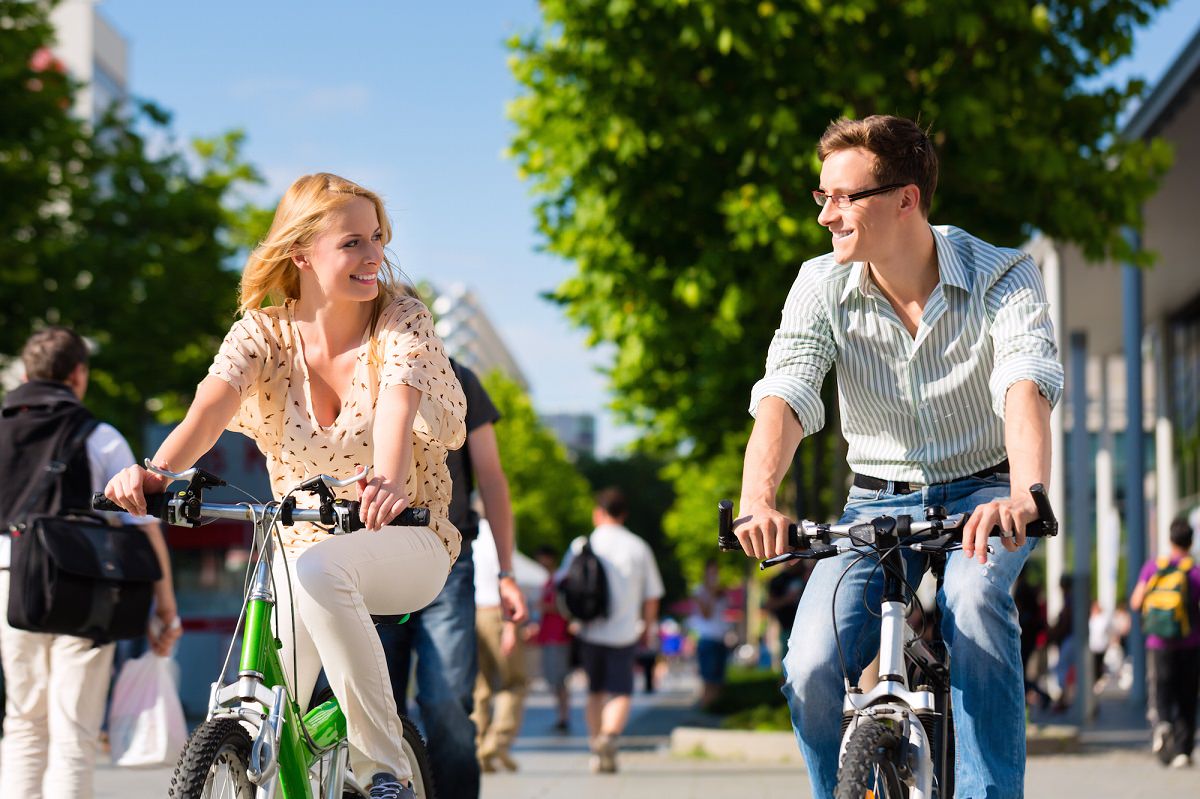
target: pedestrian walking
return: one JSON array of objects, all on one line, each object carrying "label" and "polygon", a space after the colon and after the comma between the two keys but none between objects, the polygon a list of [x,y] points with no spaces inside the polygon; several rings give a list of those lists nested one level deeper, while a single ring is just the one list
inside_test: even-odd
[{"label": "pedestrian walking", "polygon": [[697,658],[702,684],[700,707],[704,710],[710,710],[718,698],[723,685],[730,651],[726,640],[731,628],[725,617],[729,606],[727,592],[721,587],[718,563],[711,559],[706,562],[702,581],[694,593],[696,610],[689,620],[690,625],[697,636]]},{"label": "pedestrian walking", "polygon": [[1200,690],[1200,568],[1189,553],[1194,541],[1194,529],[1181,517],[1172,523],[1169,534],[1170,549],[1167,554],[1144,564],[1130,601],[1131,609],[1141,613],[1147,649],[1153,662],[1153,700],[1156,711],[1156,722],[1153,730],[1152,749],[1163,763],[1177,768],[1191,766],[1196,730],[1197,695]]},{"label": "pedestrian walking", "polygon": [[[51,326],[30,336],[21,353],[27,381],[6,395],[0,420],[0,521],[5,535],[0,536],[0,647],[7,691],[0,777],[1,799],[87,799],[93,795],[93,773],[116,645],[75,636],[38,633],[12,627],[5,612],[11,591],[23,590],[9,581],[10,529],[33,515],[77,511],[90,512],[92,492],[102,491],[110,478],[135,462],[128,443],[112,425],[99,423],[75,452],[66,452],[67,443],[94,418],[82,403],[89,384],[89,356],[86,342],[72,329]],[[148,633],[152,649],[165,656],[180,635],[166,543],[157,520],[113,513],[122,523],[139,525],[152,544],[163,574],[154,587],[156,621]],[[63,466],[52,488],[30,508],[28,493],[43,482],[40,478],[55,463]]]},{"label": "pedestrian walking", "polygon": [[518,766],[511,754],[511,747],[520,728],[528,685],[524,648],[518,623],[504,612],[501,599],[497,548],[489,526],[484,520],[474,546],[476,623],[478,654],[478,672],[475,683],[473,719],[477,728],[476,749],[481,770],[486,773],[497,770],[497,764],[510,771],[516,771]]},{"label": "pedestrian walking", "polygon": [[[447,452],[446,467],[452,481],[448,519],[462,534],[461,552],[437,598],[403,624],[383,623],[376,626],[385,652],[393,693],[402,712],[406,710],[409,681],[415,657],[416,699],[429,750],[434,779],[441,795],[474,799],[480,795],[480,766],[477,756],[477,729],[471,717],[478,666],[475,587],[477,573],[472,548],[480,528],[480,515],[470,500],[476,490],[489,523],[497,554],[495,558],[499,574],[480,574],[481,579],[497,581],[506,613],[518,623],[526,617],[526,603],[513,575],[513,526],[508,484],[501,463],[494,425],[502,418],[475,372],[452,358],[450,364],[462,387],[466,403],[466,442],[460,449]],[[405,287],[406,293],[414,295],[411,287]]]},{"label": "pedestrian walking", "polygon": [[581,663],[588,677],[587,723],[591,753],[590,766],[594,772],[612,773],[616,771],[619,740],[628,720],[634,679],[634,656],[639,643],[645,645],[647,636],[656,634],[659,605],[664,589],[658,566],[649,545],[625,526],[628,513],[626,499],[618,488],[606,488],[597,493],[593,513],[594,531],[586,538],[580,537],[573,542],[564,563],[562,573],[569,570],[572,559],[580,555],[586,542],[602,566],[607,584],[608,606],[605,616],[581,623],[579,634]]},{"label": "pedestrian walking", "polygon": [[543,545],[537,550],[536,559],[548,572],[548,577],[542,588],[538,608],[539,613],[534,642],[540,647],[542,675],[555,698],[556,714],[554,729],[559,732],[567,732],[569,728],[569,696],[567,680],[571,671],[571,639],[568,620],[563,616],[559,608],[555,575],[560,563],[559,551],[548,545]]}]

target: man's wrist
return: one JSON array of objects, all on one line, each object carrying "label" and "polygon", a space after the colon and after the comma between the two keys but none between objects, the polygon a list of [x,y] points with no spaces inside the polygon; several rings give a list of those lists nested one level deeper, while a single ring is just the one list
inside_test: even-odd
[{"label": "man's wrist", "polygon": [[515,572],[511,569],[501,569],[498,573],[498,580],[511,579],[515,580]]},{"label": "man's wrist", "polygon": [[747,497],[741,499],[738,507],[740,512],[745,513],[747,509],[765,507],[772,510],[775,509],[774,501],[769,499],[761,498]]}]

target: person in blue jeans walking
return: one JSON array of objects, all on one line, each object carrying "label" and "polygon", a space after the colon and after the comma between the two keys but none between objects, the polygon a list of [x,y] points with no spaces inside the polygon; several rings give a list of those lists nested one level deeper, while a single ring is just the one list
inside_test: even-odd
[{"label": "person in blue jeans walking", "polygon": [[[970,512],[962,551],[950,555],[938,603],[945,640],[950,648],[957,751],[956,796],[1017,798],[1023,795],[1025,748],[1023,685],[1016,611],[1009,591],[1032,549],[1023,528],[1038,516],[1028,487],[1050,479],[1049,411],[1062,394],[1063,378],[1040,274],[1030,257],[1016,250],[997,248],[954,227],[931,227],[928,219],[939,167],[928,135],[910,120],[885,115],[831,123],[819,143],[820,187],[812,193],[821,210],[817,221],[831,232],[833,252],[803,264],[788,296],[767,360],[765,376],[752,389],[753,430],[746,450],[737,534],[746,553],[759,559],[786,552],[788,519],[775,508],[776,493],[801,441],[826,423],[819,388],[835,363],[843,433],[854,478],[841,521],[866,520],[885,513],[923,517],[923,508],[939,504],[951,512]],[[818,562],[799,604],[785,661],[785,693],[815,796],[829,797],[837,781],[843,684],[830,617],[838,579],[851,567],[837,592],[834,610],[852,681],[877,654],[879,622],[864,606],[863,595],[878,608],[883,579],[873,563],[849,554]],[[915,585],[925,564],[917,553],[904,552],[909,581]],[[1013,535],[988,539],[994,525]]]},{"label": "person in blue jeans walking", "polygon": [[526,603],[512,573],[513,527],[508,485],[501,466],[494,425],[501,417],[475,373],[451,358],[451,364],[463,388],[466,404],[467,441],[461,449],[450,451],[446,459],[453,486],[448,518],[463,535],[462,549],[439,596],[404,624],[384,623],[377,626],[386,655],[393,692],[402,712],[405,708],[412,657],[416,657],[417,702],[428,745],[435,786],[440,796],[471,799],[480,795],[481,768],[476,753],[476,728],[471,716],[478,663],[476,634],[475,577],[471,546],[479,527],[479,515],[471,506],[470,496],[476,485],[496,542],[503,613],[518,624],[527,617]]}]

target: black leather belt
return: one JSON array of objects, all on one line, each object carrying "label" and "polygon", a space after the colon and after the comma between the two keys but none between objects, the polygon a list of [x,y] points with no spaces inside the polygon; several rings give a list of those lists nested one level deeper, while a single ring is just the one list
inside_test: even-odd
[{"label": "black leather belt", "polygon": [[[890,483],[894,494],[909,494],[924,488],[923,484],[900,481],[889,481],[861,474],[855,473],[853,483],[855,487],[870,490],[884,490],[888,488]],[[965,477],[984,478],[995,474],[1010,472],[1009,461],[1006,459],[995,465],[976,472]]]}]

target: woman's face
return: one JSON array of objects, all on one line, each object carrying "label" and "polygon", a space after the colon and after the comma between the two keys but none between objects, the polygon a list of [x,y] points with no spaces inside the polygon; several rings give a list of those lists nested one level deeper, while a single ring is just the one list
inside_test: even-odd
[{"label": "woman's face", "polygon": [[374,300],[379,292],[378,275],[383,259],[382,233],[375,206],[369,199],[354,197],[328,214],[325,230],[316,236],[306,252],[296,255],[294,259],[301,272],[302,288],[316,289],[328,302],[358,301],[363,302]]}]

